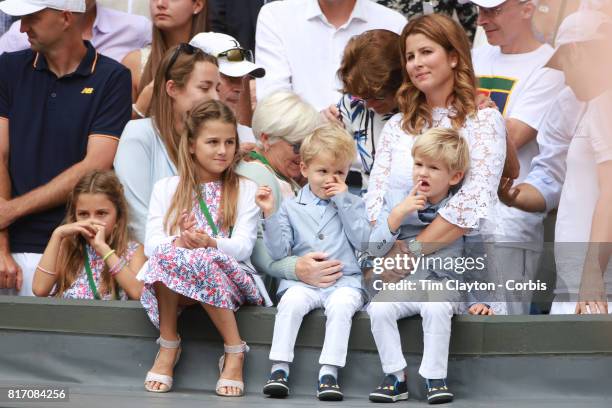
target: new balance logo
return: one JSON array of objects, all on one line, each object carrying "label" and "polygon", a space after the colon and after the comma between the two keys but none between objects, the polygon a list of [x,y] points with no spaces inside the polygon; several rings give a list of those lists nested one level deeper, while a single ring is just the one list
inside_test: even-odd
[{"label": "new balance logo", "polygon": [[84,88],[81,92],[81,94],[93,94],[94,90],[94,88]]}]

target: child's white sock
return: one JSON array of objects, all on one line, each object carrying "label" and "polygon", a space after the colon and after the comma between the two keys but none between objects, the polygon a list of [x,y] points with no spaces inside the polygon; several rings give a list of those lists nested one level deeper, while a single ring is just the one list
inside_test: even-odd
[{"label": "child's white sock", "polygon": [[271,373],[272,373],[278,370],[282,370],[285,371],[285,372],[288,377],[289,373],[289,365],[287,362],[283,362],[277,361],[278,362],[274,362],[271,369]]},{"label": "child's white sock", "polygon": [[319,375],[319,379],[320,378],[325,375],[331,375],[335,378],[337,379],[338,377],[338,368],[337,366],[329,365],[322,365],[320,369]]},{"label": "child's white sock", "polygon": [[400,370],[395,372],[389,373],[385,373],[388,375],[395,375],[399,382],[403,382],[407,379],[406,378],[404,370]]}]

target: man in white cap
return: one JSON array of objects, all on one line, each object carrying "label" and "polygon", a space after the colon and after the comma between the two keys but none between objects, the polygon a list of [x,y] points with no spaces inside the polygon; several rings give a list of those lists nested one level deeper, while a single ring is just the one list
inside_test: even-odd
[{"label": "man in white cap", "polygon": [[[146,17],[126,13],[98,5],[95,0],[86,0],[86,9],[80,23],[83,39],[91,41],[93,46],[102,54],[121,62],[127,53],[133,50],[142,48],[151,43],[151,23]],[[20,30],[21,22],[16,20],[5,34],[0,37],[0,54],[26,49],[30,46],[26,33]]]},{"label": "man in white cap", "polygon": [[66,198],[78,180],[85,174],[95,169],[110,169],[121,133],[131,114],[131,83],[129,70],[110,58],[100,55],[88,41],[83,41],[79,24],[85,10],[85,0],[6,0],[0,3],[0,10],[10,15],[21,17],[21,29],[26,32],[32,48],[0,55],[0,293],[31,296],[33,275],[52,232],[64,219]]},{"label": "man in white cap", "polygon": [[[471,0],[479,7],[478,23],[486,33],[488,43],[472,51],[474,68],[479,81],[479,91],[488,96],[495,102],[506,120],[509,142],[516,148],[521,168],[518,181],[522,181],[527,175],[532,158],[538,154],[537,133],[542,123],[542,118],[563,87],[563,73],[543,67],[553,53],[552,47],[537,40],[532,28],[532,20],[536,6],[534,0]],[[543,244],[543,219],[546,214],[532,214],[500,204],[497,209],[500,235],[496,236],[495,252],[490,262],[492,273],[504,279],[524,282],[535,279]],[[506,292],[508,314],[529,314],[531,294],[523,291]]]},{"label": "man in white cap", "polygon": [[[250,94],[249,85],[251,78],[263,78],[266,71],[260,66],[253,63],[253,55],[251,50],[243,49],[237,40],[231,36],[220,33],[208,32],[198,34],[190,41],[191,45],[201,49],[208,54],[215,56],[218,60],[221,77],[219,92],[220,100],[231,108],[242,123],[249,123],[251,115]],[[252,131],[249,127],[239,123],[238,131],[241,144],[256,142]]]},{"label": "man in white cap", "polygon": [[569,88],[561,93],[575,95],[572,109],[566,109],[560,114],[551,111],[546,122],[571,124],[550,134],[543,143],[541,154],[534,159],[528,178],[509,192],[514,205],[537,211],[554,208],[559,203],[555,233],[555,258],[557,269],[557,280],[551,314],[586,313],[610,313],[609,302],[612,298],[612,265],[609,261],[612,238],[612,208],[609,203],[612,192],[612,79],[612,18],[600,12],[586,9],[568,16],[560,26],[556,41],[557,50],[545,66],[563,71]]}]

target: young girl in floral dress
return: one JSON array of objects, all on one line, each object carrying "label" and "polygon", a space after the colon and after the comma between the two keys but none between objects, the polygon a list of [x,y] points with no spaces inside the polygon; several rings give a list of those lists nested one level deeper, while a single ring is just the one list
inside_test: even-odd
[{"label": "young girl in floral dress", "polygon": [[55,229],[36,270],[33,282],[33,291],[36,296],[47,296],[52,295],[63,298],[84,299],[139,299],[142,289],[142,283],[136,279],[136,274],[145,262],[143,247],[138,243],[129,239],[127,224],[127,207],[121,184],[112,171],[93,171],[82,178],[74,188],[68,200],[67,213],[64,224]]},{"label": "young girl in floral dress", "polygon": [[248,348],[239,335],[234,312],[243,303],[260,304],[264,302],[263,287],[249,272],[248,262],[256,239],[259,211],[254,199],[257,188],[255,183],[239,177],[234,170],[238,157],[238,142],[236,119],[229,108],[217,101],[208,101],[194,107],[188,116],[179,148],[179,176],[162,179],[155,184],[151,198],[146,230],[145,253],[150,258],[142,276],[145,284],[141,300],[151,320],[160,330],[160,351],[145,381],[145,389],[154,392],[166,392],[171,390],[173,369],[180,354],[180,340],[177,330],[177,312],[180,307],[200,302],[218,329],[225,343],[225,353],[220,360],[220,377],[216,389],[217,394],[224,396],[243,396],[242,367],[244,355]]}]

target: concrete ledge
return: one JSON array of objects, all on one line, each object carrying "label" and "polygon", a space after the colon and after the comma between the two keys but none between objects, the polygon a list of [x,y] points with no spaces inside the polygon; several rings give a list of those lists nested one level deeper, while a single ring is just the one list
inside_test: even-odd
[{"label": "concrete ledge", "polygon": [[[451,355],[491,355],[612,354],[612,316],[543,316],[456,316],[453,320]],[[1,296],[0,301],[0,331],[52,332],[69,334],[156,338],[158,333],[145,314],[139,302],[65,300],[52,298],[30,298]],[[236,314],[241,334],[248,343],[265,346],[271,343],[276,308],[244,307]],[[184,339],[219,342],[220,338],[216,330],[202,309],[196,306],[185,311],[180,319],[180,331]],[[326,317],[318,310],[305,317],[296,346],[318,348],[322,347]],[[349,348],[354,351],[377,352],[370,330],[370,323],[366,313],[360,312],[354,318]],[[422,353],[422,333],[420,317],[412,317],[399,322],[405,353]]]}]

